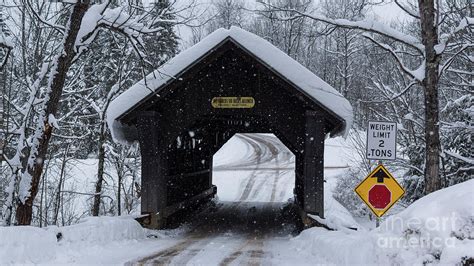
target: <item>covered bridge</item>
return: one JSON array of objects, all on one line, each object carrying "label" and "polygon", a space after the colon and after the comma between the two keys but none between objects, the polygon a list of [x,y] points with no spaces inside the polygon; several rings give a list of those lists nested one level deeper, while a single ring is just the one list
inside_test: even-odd
[{"label": "covered bridge", "polygon": [[107,115],[108,123],[115,141],[129,143],[139,141],[142,158],[142,193],[141,208],[142,214],[150,214],[150,227],[160,227],[167,218],[180,208],[195,201],[213,196],[216,190],[212,183],[212,157],[235,133],[273,133],[296,155],[295,186],[295,201],[302,211],[324,217],[323,165],[324,141],[327,135],[346,135],[352,123],[352,108],[348,101],[332,87],[277,48],[258,36],[236,27],[216,30],[200,42],[179,54],[120,95],[110,105]]}]

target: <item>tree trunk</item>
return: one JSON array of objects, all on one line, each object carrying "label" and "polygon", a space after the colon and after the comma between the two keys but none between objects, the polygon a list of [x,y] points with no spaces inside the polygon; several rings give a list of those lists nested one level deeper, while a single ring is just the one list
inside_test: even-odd
[{"label": "tree trunk", "polygon": [[44,112],[44,121],[38,121],[39,124],[36,130],[39,134],[36,145],[36,151],[28,157],[28,161],[33,160],[32,164],[28,165],[23,176],[27,174],[31,175],[31,180],[29,194],[24,200],[20,199],[16,212],[16,221],[18,225],[30,225],[32,218],[32,211],[33,203],[38,191],[38,187],[44,164],[44,159],[46,156],[49,144],[52,134],[52,128],[49,123],[49,115],[56,115],[59,105],[59,101],[62,94],[67,72],[71,65],[72,60],[76,54],[75,47],[75,43],[81,24],[82,19],[89,6],[89,0],[83,0],[76,3],[71,14],[69,22],[69,28],[66,33],[62,51],[60,55],[56,60],[56,69],[52,69],[49,75],[53,75],[50,90],[49,97]]},{"label": "tree trunk", "polygon": [[117,206],[118,216],[122,215],[121,214],[121,195],[122,177],[122,172],[120,169],[118,172],[118,183],[117,200]]},{"label": "tree trunk", "polygon": [[99,214],[101,198],[102,187],[104,176],[105,154],[105,150],[104,146],[106,138],[106,134],[105,123],[104,119],[101,119],[100,133],[99,137],[98,158],[98,173],[96,186],[94,198],[94,201],[92,209],[92,215],[94,216],[98,216]]},{"label": "tree trunk", "polygon": [[59,212],[61,204],[61,193],[64,180],[65,170],[67,162],[67,155],[69,148],[69,143],[64,152],[63,160],[61,166],[60,176],[55,199],[54,210],[53,223],[54,225],[58,225],[57,221],[58,221]]},{"label": "tree trunk", "polygon": [[425,104],[425,141],[426,145],[425,178],[425,194],[433,192],[441,188],[441,179],[439,171],[440,146],[439,125],[439,103],[438,94],[439,72],[440,57],[435,50],[435,45],[438,44],[438,37],[435,5],[434,0],[419,0],[419,6],[421,22],[422,39],[425,49],[425,77],[423,81]]}]

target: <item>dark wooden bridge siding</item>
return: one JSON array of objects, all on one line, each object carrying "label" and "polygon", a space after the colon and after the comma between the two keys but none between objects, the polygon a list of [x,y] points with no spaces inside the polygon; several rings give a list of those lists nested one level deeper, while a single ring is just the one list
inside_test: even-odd
[{"label": "dark wooden bridge siding", "polygon": [[[305,211],[323,216],[323,154],[325,134],[342,123],[321,108],[311,99],[297,89],[283,77],[276,75],[273,71],[232,41],[228,40],[202,60],[189,68],[177,79],[164,87],[123,118],[126,123],[137,125],[138,135],[142,153],[142,213],[161,212],[167,207],[192,197],[212,187],[212,155],[236,133],[274,133],[296,156],[296,168],[295,193],[297,201]],[[256,102],[254,108],[246,109],[214,109],[211,105],[211,99],[218,96],[253,97]]]}]

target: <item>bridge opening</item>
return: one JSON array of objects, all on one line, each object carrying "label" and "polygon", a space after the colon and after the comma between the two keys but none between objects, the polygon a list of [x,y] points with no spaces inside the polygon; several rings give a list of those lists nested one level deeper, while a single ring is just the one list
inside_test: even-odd
[{"label": "bridge opening", "polygon": [[274,134],[252,133],[238,133],[226,142],[213,156],[213,179],[212,183],[217,186],[217,197],[219,201],[232,202],[288,202],[289,199],[293,199],[293,194],[295,183],[295,156]]},{"label": "bridge opening", "polygon": [[191,218],[192,221],[197,217],[200,222],[198,231],[208,234],[232,232],[241,235],[251,235],[258,238],[272,235],[285,236],[298,233],[303,225],[294,205],[295,169],[295,156],[286,145],[272,133],[235,133],[214,155],[212,161],[212,184],[217,187],[217,196],[211,203],[211,208],[202,212]]}]

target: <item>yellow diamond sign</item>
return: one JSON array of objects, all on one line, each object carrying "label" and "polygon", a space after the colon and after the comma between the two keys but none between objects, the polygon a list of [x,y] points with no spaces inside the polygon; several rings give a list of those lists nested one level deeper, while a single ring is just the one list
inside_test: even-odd
[{"label": "yellow diamond sign", "polygon": [[404,195],[405,191],[401,186],[384,166],[380,164],[354,189],[357,194],[367,205],[377,217],[381,217],[385,213]]}]

